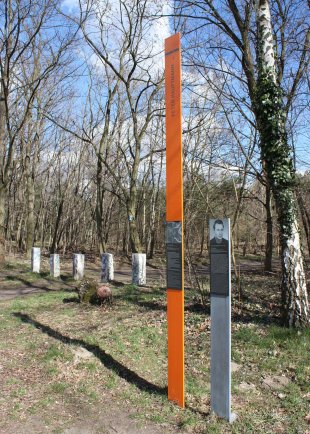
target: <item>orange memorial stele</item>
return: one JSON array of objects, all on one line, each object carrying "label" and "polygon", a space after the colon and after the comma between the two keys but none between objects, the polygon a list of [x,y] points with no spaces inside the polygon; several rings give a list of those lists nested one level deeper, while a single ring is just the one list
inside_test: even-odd
[{"label": "orange memorial stele", "polygon": [[[165,40],[165,89],[166,111],[166,222],[180,222],[183,229],[183,169],[182,146],[182,113],[181,90],[181,51],[180,32]],[[167,288],[167,312],[168,334],[168,399],[177,403],[179,406],[184,407],[185,403],[184,392],[184,269],[183,230],[182,228],[181,247],[182,251],[181,256],[181,288],[177,289]]]}]

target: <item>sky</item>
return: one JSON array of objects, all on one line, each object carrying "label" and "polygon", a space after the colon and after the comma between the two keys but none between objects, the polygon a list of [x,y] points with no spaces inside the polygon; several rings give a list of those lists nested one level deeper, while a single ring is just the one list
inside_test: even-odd
[{"label": "sky", "polygon": [[[153,74],[163,70],[164,66],[164,55],[163,51],[164,43],[164,39],[169,36],[172,32],[168,17],[163,17],[153,21],[147,32],[147,38],[144,38],[140,47],[140,53],[150,53],[155,56],[155,62],[148,59],[141,63],[141,66],[146,69],[151,69]],[[99,0],[98,4],[103,6],[108,4],[108,11],[105,15],[105,20],[106,26],[110,28],[108,35],[107,43],[111,52],[112,58],[114,50],[117,58],[118,45],[121,35],[120,30],[116,27],[120,24],[119,17],[119,0]],[[295,145],[297,153],[297,167],[298,171],[303,172],[310,169],[310,160],[308,148],[309,133],[307,136],[307,126],[302,132],[300,129]],[[77,54],[82,62],[87,62],[98,69],[99,75],[102,68],[102,64],[95,54],[90,54],[89,49],[81,46]],[[171,2],[167,0],[163,1],[158,1],[151,2],[150,14],[158,12],[158,7],[165,14],[172,12]],[[79,10],[79,0],[64,0],[62,3],[63,10],[73,17]],[[199,79],[193,72],[189,72],[185,67],[183,73],[184,84],[191,82],[199,83]],[[88,25],[87,31],[92,32],[93,37],[96,32],[97,24],[93,19]],[[87,83],[81,81],[79,84],[81,90],[86,90]],[[206,87],[202,84],[203,89],[196,88],[196,91],[202,92],[206,92]],[[130,0],[125,3],[130,5]],[[116,26],[112,24],[117,23]]]},{"label": "sky", "polygon": [[[150,20],[149,24],[145,27],[146,37],[142,38],[139,51],[156,57],[153,68],[158,68],[163,70],[164,64],[164,58],[163,54],[164,44],[164,39],[171,35],[168,17],[164,16],[154,20]],[[105,40],[113,59],[113,51],[117,51],[122,35],[120,28],[123,23],[127,31],[128,29],[128,21],[126,22],[125,12],[123,16],[124,20],[122,24],[120,20],[120,2],[117,0],[99,0],[97,11],[99,14],[104,10],[104,22],[108,33]],[[148,2],[147,14],[152,15],[166,14],[170,13],[172,9],[169,0],[157,1]],[[76,15],[79,11],[79,0],[64,0],[62,3],[63,10],[72,16]],[[98,27],[98,21],[93,17],[88,23],[86,29],[94,38],[99,40],[99,34],[96,35]],[[99,67],[100,63],[96,59],[94,55],[87,59]],[[142,66],[146,68],[149,66],[147,59]],[[126,4],[130,6],[131,0],[127,0]],[[126,10],[122,7],[123,13]]]},{"label": "sky", "polygon": [[[139,50],[138,54],[139,62],[139,66],[136,71],[136,75],[141,78],[144,70],[151,71],[152,78],[156,81],[158,73],[162,74],[164,70],[164,39],[171,35],[169,17],[161,17],[161,18],[149,20],[145,25],[144,32],[144,36],[139,44]],[[99,5],[97,12],[104,10],[103,19],[106,32],[103,36],[104,43],[108,46],[109,58],[115,66],[119,66],[119,50],[124,34],[120,29],[122,23],[127,31],[129,22],[123,14],[123,23],[120,22],[119,0],[98,0],[97,4]],[[100,59],[86,43],[82,41],[76,49],[76,61],[82,65],[89,65],[98,76],[104,77],[105,73],[103,64]],[[90,35],[92,40],[101,48],[102,46],[100,39],[101,35],[99,31],[98,19],[93,16],[87,21],[86,28],[86,32]],[[150,15],[160,13],[167,14],[171,9],[169,0],[160,1],[148,1],[149,7],[147,13]],[[77,105],[81,105],[85,104],[85,98],[87,94],[88,86],[87,73],[75,82],[79,101],[77,99]],[[79,0],[64,0],[62,3],[62,8],[65,13],[73,18],[79,16]],[[130,5],[131,1],[126,0],[126,6]],[[108,10],[102,9],[108,5]],[[83,40],[81,31],[81,41]]]}]

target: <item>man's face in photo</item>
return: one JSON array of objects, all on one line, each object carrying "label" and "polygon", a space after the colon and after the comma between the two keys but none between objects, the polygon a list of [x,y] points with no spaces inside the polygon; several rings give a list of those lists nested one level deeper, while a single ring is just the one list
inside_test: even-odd
[{"label": "man's face in photo", "polygon": [[224,226],[222,224],[218,223],[215,224],[215,230],[214,228],[215,233],[215,237],[219,239],[222,239],[223,238]]}]

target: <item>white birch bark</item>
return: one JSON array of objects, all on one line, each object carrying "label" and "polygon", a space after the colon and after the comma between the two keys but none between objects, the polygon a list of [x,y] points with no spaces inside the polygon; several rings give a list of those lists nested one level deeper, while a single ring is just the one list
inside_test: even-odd
[{"label": "white birch bark", "polygon": [[[282,247],[282,301],[285,312],[285,321],[288,326],[301,327],[309,324],[309,311],[306,282],[297,217],[296,205],[296,201],[292,187],[288,187],[286,192],[286,203],[290,205],[288,209],[283,209],[284,207],[280,197],[277,197],[277,180],[275,177],[272,181],[274,195],[279,219]],[[270,8],[268,0],[258,0],[257,7],[258,43],[258,74],[262,75],[267,73],[267,77],[277,86],[275,56]],[[279,124],[279,127],[285,128],[285,120],[281,113],[274,113],[275,119]],[[280,137],[277,145],[281,149],[282,143]],[[285,219],[282,217],[288,216],[290,212],[290,219]],[[285,222],[290,221],[290,228]],[[269,143],[265,143],[264,146],[267,147]],[[259,127],[264,128],[265,124]],[[263,110],[263,106],[259,109]]]},{"label": "white birch bark", "polygon": [[306,280],[301,249],[300,237],[297,220],[295,215],[293,234],[287,241],[285,246],[283,246],[282,256],[283,282],[283,288],[285,299],[285,305],[287,316],[287,322],[290,327],[301,327],[309,323],[309,310],[308,301]]}]

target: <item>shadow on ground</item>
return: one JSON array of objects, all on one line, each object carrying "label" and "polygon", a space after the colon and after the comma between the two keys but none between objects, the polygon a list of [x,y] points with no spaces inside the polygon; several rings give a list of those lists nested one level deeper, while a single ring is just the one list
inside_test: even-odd
[{"label": "shadow on ground", "polygon": [[96,356],[106,368],[111,370],[119,376],[135,386],[142,391],[145,391],[152,394],[167,395],[167,387],[160,387],[149,382],[116,360],[97,345],[87,343],[80,339],[71,338],[68,336],[64,335],[53,329],[33,319],[29,315],[19,312],[15,312],[11,314],[23,322],[31,325],[42,332],[66,344],[82,347]]},{"label": "shadow on ground", "polygon": [[[241,323],[246,324],[250,323],[263,324],[272,324],[281,325],[280,307],[278,303],[271,304],[269,300],[262,297],[257,298],[251,295],[246,295],[242,301],[238,302],[237,297],[232,298],[232,312],[231,316],[234,323]],[[162,291],[157,290],[152,293],[148,293],[147,295],[153,297],[151,300],[145,299],[145,294],[141,293],[138,289],[131,289],[118,294],[114,298],[114,300],[125,300],[129,303],[148,310],[165,312],[167,309],[166,301],[162,299]],[[210,305],[211,299],[210,295],[207,297],[205,305],[196,301],[193,301],[193,296],[197,293],[192,290],[185,290],[185,304],[184,308],[185,312],[196,313],[194,314],[210,316]],[[257,307],[259,304],[260,308]]]},{"label": "shadow on ground", "polygon": [[73,303],[79,304],[80,302],[79,298],[77,296],[73,296],[73,297],[64,298],[63,301],[64,304],[68,304]]},{"label": "shadow on ground", "polygon": [[65,286],[64,291],[72,291],[74,281],[66,276],[60,276],[57,280],[55,279],[51,280],[49,273],[43,272],[35,276],[37,278],[34,280],[28,279],[24,277],[13,275],[8,275],[4,276],[5,281],[19,282],[23,284],[27,287],[33,288],[40,289],[47,292],[49,291],[53,291],[56,289],[50,289],[44,285],[54,285],[52,284],[58,285]]}]

